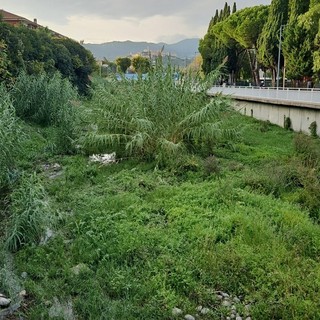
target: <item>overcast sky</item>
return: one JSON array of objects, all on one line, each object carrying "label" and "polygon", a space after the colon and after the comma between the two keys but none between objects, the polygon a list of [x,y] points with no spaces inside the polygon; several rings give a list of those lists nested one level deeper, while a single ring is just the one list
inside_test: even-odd
[{"label": "overcast sky", "polygon": [[[112,41],[122,41],[126,40],[174,43],[183,39],[197,37],[201,38],[205,35],[209,22],[215,11],[223,8],[225,1],[217,0],[138,0],[131,1],[125,0],[28,0],[1,0],[0,9],[22,16],[30,20],[37,18],[39,24],[79,41],[83,40],[87,43],[100,43]],[[272,0],[237,0],[237,9],[262,4],[270,4]],[[228,2],[232,6],[233,2]]]}]

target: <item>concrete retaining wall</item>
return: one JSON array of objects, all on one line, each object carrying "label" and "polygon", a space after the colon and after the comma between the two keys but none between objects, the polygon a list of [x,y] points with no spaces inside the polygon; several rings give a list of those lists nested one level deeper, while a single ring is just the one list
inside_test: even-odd
[{"label": "concrete retaining wall", "polygon": [[233,103],[236,110],[245,115],[253,117],[260,120],[269,121],[274,124],[284,127],[285,120],[288,116],[291,121],[291,127],[294,131],[301,132],[310,133],[309,127],[312,122],[316,121],[317,125],[317,132],[320,136],[320,109],[315,109],[299,107],[294,106],[278,105],[266,103],[249,101],[241,100],[234,100]]}]

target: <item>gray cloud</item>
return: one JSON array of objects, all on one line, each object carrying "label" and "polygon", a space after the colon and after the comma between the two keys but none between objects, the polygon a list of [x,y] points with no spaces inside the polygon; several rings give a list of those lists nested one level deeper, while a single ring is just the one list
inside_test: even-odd
[{"label": "gray cloud", "polygon": [[[10,0],[1,0],[2,9],[24,16],[30,19],[37,18],[39,23],[46,22],[50,28],[51,25],[59,28],[63,32],[66,25],[70,24],[70,17],[86,17],[87,23],[82,30],[76,30],[72,31],[72,27],[68,26],[68,32],[75,34],[82,32],[84,39],[97,19],[101,25],[104,20],[106,25],[113,27],[107,21],[124,21],[124,25],[128,27],[128,21],[135,21],[137,25],[141,21],[149,21],[148,28],[152,28],[152,22],[150,21],[154,16],[157,23],[154,32],[154,39],[158,39],[162,37],[172,38],[177,38],[179,34],[187,36],[204,36],[199,32],[205,32],[211,17],[215,13],[216,9],[221,10],[224,5],[224,1],[218,0],[200,0],[196,1],[192,0],[137,0],[133,1],[123,0],[77,0],[73,1],[67,0],[18,0],[14,1]],[[168,34],[169,30],[161,29],[159,21],[159,17],[163,17],[164,21],[176,19],[178,30],[171,30],[172,34]],[[237,2],[238,9],[261,4],[270,4],[271,0],[242,0]],[[117,29],[121,28],[121,24],[117,24]],[[183,32],[181,24],[186,26]],[[140,30],[142,38],[143,38],[143,30]],[[232,0],[228,4],[233,5]]]}]

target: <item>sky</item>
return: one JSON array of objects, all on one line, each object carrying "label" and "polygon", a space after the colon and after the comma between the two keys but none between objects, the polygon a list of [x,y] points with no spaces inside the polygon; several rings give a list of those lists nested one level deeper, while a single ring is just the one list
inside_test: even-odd
[{"label": "sky", "polygon": [[[85,43],[101,43],[113,41],[126,41],[124,40],[174,43],[187,38],[202,38],[206,33],[210,19],[215,13],[216,9],[223,9],[225,1],[217,0],[137,0],[133,1],[125,0],[21,0],[1,0],[0,8],[31,20],[36,18],[39,24],[78,41],[84,40]],[[270,4],[272,0],[236,0],[238,10],[246,7],[264,4]],[[233,2],[227,2],[232,6]]]}]

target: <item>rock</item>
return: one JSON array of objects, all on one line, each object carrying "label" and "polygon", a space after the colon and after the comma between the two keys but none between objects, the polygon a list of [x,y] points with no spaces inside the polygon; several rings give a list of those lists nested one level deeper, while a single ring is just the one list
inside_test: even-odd
[{"label": "rock", "polygon": [[222,292],[222,296],[225,298],[229,298],[230,297],[228,293],[226,293]]},{"label": "rock", "polygon": [[6,307],[10,305],[11,301],[11,299],[8,299],[3,296],[1,296],[0,299],[0,307]]},{"label": "rock", "polygon": [[202,312],[200,311],[204,308],[201,306],[199,306],[195,309],[199,312]]},{"label": "rock", "polygon": [[21,275],[22,278],[25,279],[26,279],[28,275],[27,272],[22,272]]},{"label": "rock", "polygon": [[251,317],[246,317],[246,319],[244,320],[251,320]]},{"label": "rock", "polygon": [[86,264],[82,263],[79,264],[71,268],[71,270],[75,275],[79,275],[81,272],[85,272],[90,270],[88,266]]},{"label": "rock", "polygon": [[203,314],[204,315],[209,313],[210,311],[210,309],[208,308],[202,308],[201,312],[200,310],[201,314]]},{"label": "rock", "polygon": [[241,316],[237,316],[236,319],[237,320],[242,320],[242,317]]},{"label": "rock", "polygon": [[235,314],[231,314],[230,318],[233,319],[237,318],[236,317],[236,315]]},{"label": "rock", "polygon": [[19,294],[20,297],[25,298],[27,295],[26,290],[22,290]]},{"label": "rock", "polygon": [[223,296],[219,294],[216,295],[216,296],[218,300],[223,300]]},{"label": "rock", "polygon": [[232,305],[231,308],[231,310],[235,310],[234,311],[237,309],[235,305]]},{"label": "rock", "polygon": [[231,302],[227,300],[225,300],[222,302],[222,306],[229,307],[231,306]]},{"label": "rock", "polygon": [[177,316],[177,315],[181,315],[182,314],[182,310],[176,307],[175,306],[172,310],[172,315]]},{"label": "rock", "polygon": [[192,315],[186,314],[188,315],[185,315],[184,319],[187,320],[195,320],[195,316],[194,318]]},{"label": "rock", "polygon": [[45,245],[54,235],[54,233],[50,228],[46,228],[44,235],[41,238],[40,243],[41,245]]},{"label": "rock", "polygon": [[240,303],[240,299],[238,297],[234,297],[233,300],[235,303]]}]

